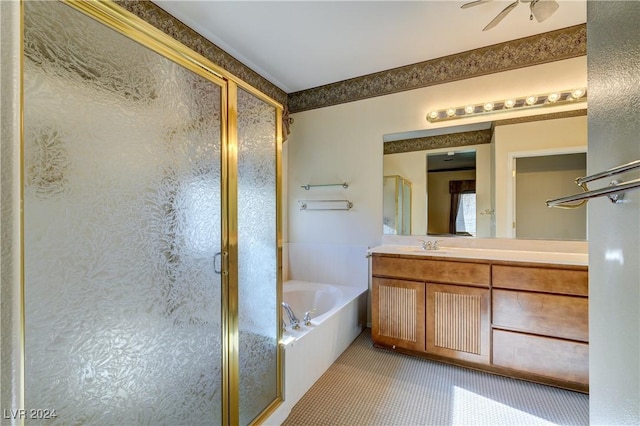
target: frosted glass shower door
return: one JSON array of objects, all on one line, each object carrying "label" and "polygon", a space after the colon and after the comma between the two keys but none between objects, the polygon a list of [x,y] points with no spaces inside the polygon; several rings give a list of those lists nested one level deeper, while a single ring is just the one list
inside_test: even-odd
[{"label": "frosted glass shower door", "polygon": [[173,425],[220,424],[222,404],[221,269],[221,139],[225,116],[221,111],[224,89],[223,83],[175,63],[63,3],[25,1],[24,6],[24,192],[25,408],[56,410],[51,424]]},{"label": "frosted glass shower door", "polygon": [[278,322],[278,256],[277,201],[277,157],[276,108],[244,90],[239,89],[237,98],[238,108],[237,190],[238,230],[238,318],[239,340],[239,393],[240,425],[248,424],[277,398]]}]

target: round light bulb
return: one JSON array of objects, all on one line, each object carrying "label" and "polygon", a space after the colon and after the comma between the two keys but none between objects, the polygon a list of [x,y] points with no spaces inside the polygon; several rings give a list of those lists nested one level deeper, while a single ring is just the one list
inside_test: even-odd
[{"label": "round light bulb", "polygon": [[537,101],[537,96],[530,96],[526,98],[525,103],[530,106],[535,104]]},{"label": "round light bulb", "polygon": [[434,120],[438,118],[439,114],[437,111],[433,111],[429,113],[428,118],[432,120]]},{"label": "round light bulb", "polygon": [[494,106],[495,105],[491,102],[486,102],[483,107],[485,111],[489,111],[493,110]]},{"label": "round light bulb", "polygon": [[555,92],[550,94],[549,94],[547,98],[550,103],[554,103],[558,101],[559,100],[561,96],[559,93]]},{"label": "round light bulb", "polygon": [[465,107],[465,112],[468,114],[472,114],[474,112],[475,108],[473,105],[469,105]]},{"label": "round light bulb", "polygon": [[585,95],[585,91],[586,93],[585,89],[575,89],[571,94],[571,95],[574,99],[578,99]]},{"label": "round light bulb", "polygon": [[456,115],[456,110],[453,108],[448,108],[446,112],[447,116],[451,117]]},{"label": "round light bulb", "polygon": [[510,108],[514,107],[516,102],[515,99],[506,99],[504,103],[505,108]]}]

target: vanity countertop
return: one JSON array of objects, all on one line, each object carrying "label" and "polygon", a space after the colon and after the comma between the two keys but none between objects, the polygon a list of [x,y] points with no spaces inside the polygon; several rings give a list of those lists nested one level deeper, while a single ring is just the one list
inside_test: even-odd
[{"label": "vanity countertop", "polygon": [[444,244],[437,250],[424,250],[420,246],[406,245],[394,245],[381,245],[369,249],[369,253],[419,256],[432,257],[457,258],[472,259],[481,259],[503,261],[512,261],[538,263],[588,266],[588,253],[520,250],[488,248],[464,247],[448,247]]}]

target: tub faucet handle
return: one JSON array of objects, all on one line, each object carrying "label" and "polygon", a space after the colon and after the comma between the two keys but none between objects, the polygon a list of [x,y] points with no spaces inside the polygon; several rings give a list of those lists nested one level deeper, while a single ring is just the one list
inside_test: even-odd
[{"label": "tub faucet handle", "polygon": [[307,310],[304,314],[303,320],[305,325],[307,326],[311,326],[311,313],[315,312],[316,310],[315,308],[308,311]]},{"label": "tub faucet handle", "polygon": [[433,244],[432,249],[435,250],[439,250],[440,246],[439,248],[439,243],[443,242],[445,240],[436,240]]}]

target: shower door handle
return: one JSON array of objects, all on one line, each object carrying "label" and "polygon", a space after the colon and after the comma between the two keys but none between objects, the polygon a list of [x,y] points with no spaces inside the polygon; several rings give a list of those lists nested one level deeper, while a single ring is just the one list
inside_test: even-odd
[{"label": "shower door handle", "polygon": [[221,266],[223,265],[220,265],[220,269],[218,269],[217,264],[218,264],[217,260],[222,258],[222,252],[217,252],[214,256],[214,262],[213,260],[214,266],[214,272],[217,274],[222,274],[222,270]]}]

